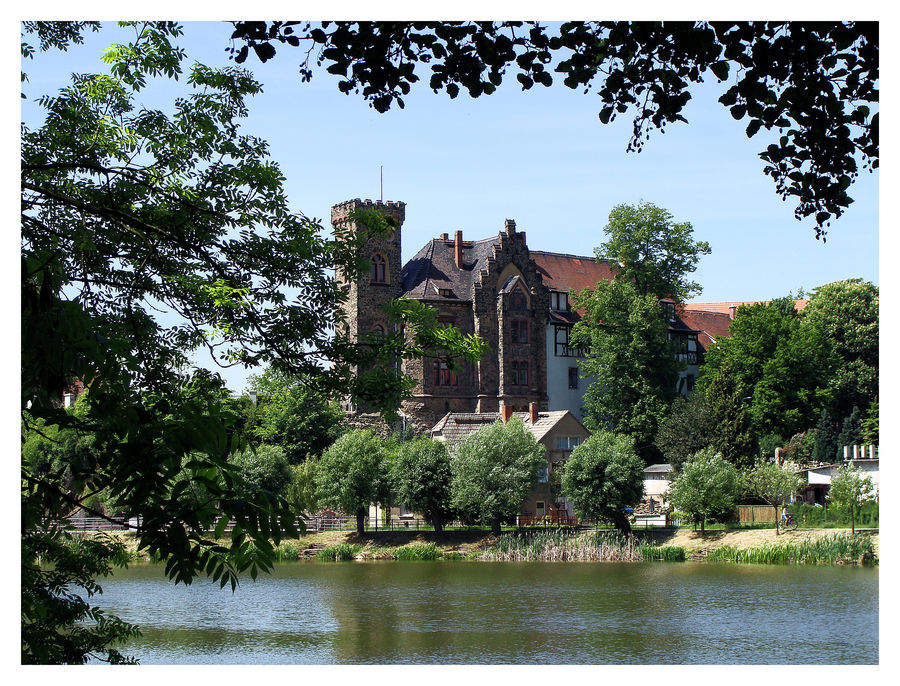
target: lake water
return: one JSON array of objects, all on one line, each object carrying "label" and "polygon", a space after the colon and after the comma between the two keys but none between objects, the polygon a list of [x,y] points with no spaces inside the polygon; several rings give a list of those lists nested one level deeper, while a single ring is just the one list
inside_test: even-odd
[{"label": "lake water", "polygon": [[137,565],[103,581],[99,605],[141,626],[144,635],[124,650],[146,664],[876,664],[878,660],[878,568],[664,563],[309,562],[278,565],[274,574],[242,582],[235,594],[202,578],[189,587],[165,581],[161,565]]}]

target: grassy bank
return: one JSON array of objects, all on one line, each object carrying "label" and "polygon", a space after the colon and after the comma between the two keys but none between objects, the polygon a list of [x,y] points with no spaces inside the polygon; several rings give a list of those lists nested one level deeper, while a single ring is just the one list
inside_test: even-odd
[{"label": "grassy bank", "polygon": [[[302,560],[332,561],[349,560],[393,560],[584,561],[700,560],[788,564],[877,564],[878,552],[878,533],[866,533],[851,537],[849,531],[836,533],[832,530],[799,530],[776,536],[773,529],[698,532],[690,530],[636,530],[631,538],[624,539],[611,530],[571,531],[552,529],[508,531],[497,537],[484,530],[446,531],[440,536],[430,531],[392,531],[368,532],[362,536],[347,531],[310,534],[295,540],[284,540],[276,549],[277,561],[284,562]],[[119,534],[131,551],[133,561],[146,560],[146,556],[137,555],[133,535]]]}]

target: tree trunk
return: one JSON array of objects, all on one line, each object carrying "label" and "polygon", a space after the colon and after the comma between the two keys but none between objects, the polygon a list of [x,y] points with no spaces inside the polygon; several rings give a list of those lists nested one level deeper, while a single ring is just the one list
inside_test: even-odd
[{"label": "tree trunk", "polygon": [[443,533],[443,518],[439,515],[434,515],[432,519],[432,523],[434,528],[435,533],[439,535]]},{"label": "tree trunk", "polygon": [[614,512],[613,521],[614,525],[617,530],[624,535],[630,534],[631,530],[630,522],[628,521],[628,517],[621,511]]},{"label": "tree trunk", "polygon": [[360,537],[364,535],[365,529],[365,520],[366,514],[364,510],[358,510],[356,514],[357,526],[357,533]]},{"label": "tree trunk", "polygon": [[855,507],[851,502],[851,535],[855,535]]},{"label": "tree trunk", "polygon": [[499,518],[491,519],[491,534],[498,536],[501,534],[501,522]]},{"label": "tree trunk", "polygon": [[779,527],[780,523],[779,510],[778,505],[774,506],[776,518],[775,516],[776,530],[776,538],[779,534]]}]

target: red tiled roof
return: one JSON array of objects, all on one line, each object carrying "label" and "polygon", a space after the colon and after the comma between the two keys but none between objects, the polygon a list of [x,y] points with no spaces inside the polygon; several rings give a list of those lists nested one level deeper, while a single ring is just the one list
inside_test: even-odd
[{"label": "red tiled roof", "polygon": [[[771,301],[727,301],[725,302],[700,303],[694,302],[684,304],[685,310],[689,311],[700,310],[698,311],[726,314],[729,314],[731,306],[738,307],[742,305],[767,304]],[[796,312],[802,311],[810,301],[806,300],[794,300]]]},{"label": "red tiled roof", "polygon": [[599,281],[609,281],[614,278],[615,270],[615,264],[607,261],[598,262],[592,257],[576,256],[572,255],[530,250],[530,255],[543,279],[543,283],[552,290],[567,292],[571,290],[578,292],[586,288],[593,289]]}]

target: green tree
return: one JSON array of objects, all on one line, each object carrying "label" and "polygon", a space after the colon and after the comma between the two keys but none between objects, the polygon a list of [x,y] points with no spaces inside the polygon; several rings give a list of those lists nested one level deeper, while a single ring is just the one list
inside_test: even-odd
[{"label": "green tree", "polygon": [[483,427],[468,435],[456,445],[451,454],[451,490],[453,508],[466,517],[490,524],[492,533],[499,536],[503,520],[514,517],[537,480],[540,468],[547,465],[544,447],[538,444],[519,418],[514,417],[505,423],[499,422]]},{"label": "green tree", "polygon": [[676,396],[678,375],[683,366],[677,359],[674,345],[668,338],[668,325],[656,295],[641,295],[633,283],[623,278],[608,282],[600,282],[593,291],[586,290],[577,296],[576,306],[584,311],[583,317],[573,328],[572,338],[575,344],[584,347],[588,352],[581,364],[583,374],[596,377],[584,395],[585,424],[591,431],[606,430],[631,436],[635,441],[638,452],[648,462],[658,458],[658,452],[653,444],[659,424]]},{"label": "green tree", "polygon": [[436,533],[442,533],[444,522],[451,513],[451,486],[452,478],[449,454],[445,444],[427,437],[421,437],[401,443],[391,466],[390,479],[398,501],[405,504],[414,511],[420,513],[433,524]]},{"label": "green tree", "polygon": [[836,362],[829,343],[822,330],[815,322],[805,322],[796,315],[792,298],[786,297],[765,304],[759,303],[739,307],[729,329],[731,336],[718,340],[707,353],[698,386],[703,392],[715,383],[723,383],[726,376],[734,387],[734,397],[748,398],[753,432],[757,435],[774,433],[789,436],[806,429],[813,423],[815,415],[830,399],[828,384]]},{"label": "green tree", "polygon": [[237,468],[240,475],[247,481],[277,496],[283,496],[291,481],[291,473],[288,460],[283,449],[278,446],[267,445],[263,444],[254,448],[248,448],[234,455],[232,461]]},{"label": "green tree", "polygon": [[633,439],[624,435],[601,431],[593,435],[574,449],[566,463],[562,478],[562,490],[572,503],[576,513],[583,518],[601,518],[611,520],[619,531],[625,534],[630,533],[630,525],[623,509],[637,505],[643,494],[644,463],[635,452]]},{"label": "green tree", "polygon": [[863,439],[862,422],[861,424],[859,408],[853,407],[851,414],[844,419],[841,431],[837,438],[836,444],[837,450],[835,457],[839,460],[843,460],[843,446],[861,445]]},{"label": "green tree", "polygon": [[874,498],[874,485],[871,477],[865,475],[853,465],[845,465],[839,469],[838,473],[832,477],[830,488],[826,497],[829,502],[849,509],[851,514],[851,533],[855,535],[855,516],[861,506]]},{"label": "green tree", "polygon": [[258,392],[252,435],[259,442],[281,446],[291,464],[297,464],[310,457],[318,456],[345,431],[344,415],[337,403],[329,400],[310,386],[296,381],[292,381],[269,368],[259,377],[250,377],[248,386]]},{"label": "green tree", "polygon": [[748,492],[775,508],[776,537],[779,533],[779,525],[780,521],[779,508],[801,485],[800,475],[796,472],[783,468],[772,462],[765,461],[757,464],[747,473],[746,482]]},{"label": "green tree", "polygon": [[252,52],[263,62],[276,55],[276,45],[302,46],[305,56],[299,71],[304,82],[312,77],[311,59],[337,77],[341,93],[361,93],[378,112],[386,112],[395,101],[400,107],[413,85],[423,79],[433,91],[443,90],[453,99],[464,87],[472,97],[494,93],[506,74],[513,73],[523,89],[552,85],[555,71],[568,88],[598,91],[602,101],[599,121],[606,123],[629,111],[635,112],[629,150],[640,150],[652,129],[687,121],[681,112],[691,97],[691,85],[714,79],[723,84],[719,101],[736,120],[747,120],[746,135],[753,138],[763,128],[773,136],[760,154],[780,196],[797,198],[796,218],[814,217],[817,237],[823,235],[831,217],[839,217],[852,200],[846,192],[858,174],[858,162],[871,169],[878,166],[878,112],[879,44],[877,22],[566,22],[553,29],[534,22],[268,22],[234,22],[232,53],[240,64]]},{"label": "green tree", "polygon": [[366,515],[370,503],[387,503],[389,495],[386,470],[387,446],[386,441],[370,430],[353,430],[343,435],[325,451],[318,463],[315,475],[318,499],[322,505],[356,515],[357,535],[363,535]]},{"label": "green tree", "polygon": [[867,410],[865,418],[862,423],[863,436],[867,444],[877,445],[879,437],[879,419],[878,398],[876,397]]},{"label": "green tree", "polygon": [[703,393],[694,392],[686,397],[680,396],[674,400],[667,414],[661,421],[654,441],[666,460],[677,473],[683,463],[689,459],[691,455],[711,444],[718,428],[713,419],[711,408]]},{"label": "green tree", "polygon": [[751,465],[759,447],[753,430],[749,404],[750,400],[746,395],[735,376],[730,374],[726,364],[712,379],[706,378],[707,383],[697,388],[694,392],[705,396],[710,412],[714,428],[710,447],[734,465],[744,467]]},{"label": "green tree", "polygon": [[284,497],[294,511],[300,514],[315,514],[319,508],[315,475],[317,470],[318,462],[317,458],[310,458],[297,465],[289,465],[291,479]]},{"label": "green tree", "polygon": [[707,448],[698,452],[684,465],[672,484],[667,498],[679,510],[691,514],[701,525],[701,532],[705,532],[706,519],[716,517],[733,509],[736,500],[743,486],[740,474],[734,466],[711,448]]},{"label": "green tree", "polygon": [[[112,644],[131,629],[88,606],[78,633],[71,631],[73,593],[83,600],[98,590],[95,582],[118,558],[112,546],[83,546],[60,520],[101,492],[116,502],[116,516],[89,510],[123,524],[139,516],[138,548],[165,559],[168,577],[187,584],[201,572],[235,588],[240,573],[270,569],[279,537],[297,533],[288,504],[244,480],[229,459],[242,448],[242,421],[219,376],[199,367],[197,360],[208,352],[207,365],[256,365],[266,362],[326,392],[367,389],[350,370],[372,368],[382,350],[354,345],[330,333],[339,322],[342,293],[329,272],[335,264],[357,266],[354,244],[326,239],[321,226],[293,210],[284,192],[284,179],[265,142],[240,130],[248,99],[262,88],[243,68],[213,69],[196,63],[183,75],[184,52],[176,45],[181,29],[171,22],[127,23],[134,37],[104,53],[105,73],[74,75],[69,87],[38,99],[46,115],[41,124],[21,127],[21,414],[24,436],[54,427],[91,438],[94,458],[86,462],[73,450],[51,471],[40,471],[26,458],[22,463],[22,662],[80,662],[92,654],[101,659],[121,659]],[[453,330],[437,329],[433,309],[396,302],[393,313],[410,337],[402,352],[417,356],[432,343],[465,359],[479,348]],[[78,41],[88,24],[25,21],[21,49],[25,60]],[[179,97],[157,109],[143,103],[149,85],[183,76]],[[400,379],[366,400],[389,415],[397,409],[404,386]],[[61,396],[77,382],[87,387],[83,414],[69,414],[59,407]],[[60,585],[51,567],[65,559],[70,583]],[[230,519],[237,523],[226,546],[215,540]]]},{"label": "green tree", "polygon": [[595,250],[598,259],[610,260],[619,264],[617,277],[632,281],[642,295],[654,295],[660,298],[670,298],[680,302],[700,293],[702,289],[698,283],[688,280],[688,276],[695,271],[700,257],[711,252],[708,242],[692,240],[693,229],[689,222],[675,223],[669,211],[646,202],[636,205],[618,204],[610,213],[608,222],[604,229],[608,239]]},{"label": "green tree", "polygon": [[815,441],[812,451],[812,460],[819,462],[833,462],[837,453],[837,438],[834,424],[827,410],[822,408],[816,427]]},{"label": "green tree", "polygon": [[856,278],[826,284],[815,289],[809,303],[802,313],[804,321],[820,324],[840,361],[828,383],[834,397],[829,411],[836,417],[849,416],[854,405],[865,411],[878,394],[879,344],[879,289],[872,284]]}]

